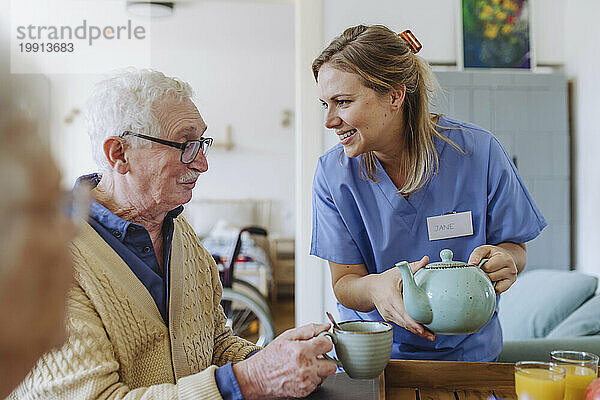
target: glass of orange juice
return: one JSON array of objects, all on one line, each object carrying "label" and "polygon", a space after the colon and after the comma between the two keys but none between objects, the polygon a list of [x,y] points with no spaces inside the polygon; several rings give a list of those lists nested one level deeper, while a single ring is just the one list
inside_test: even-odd
[{"label": "glass of orange juice", "polygon": [[553,362],[565,368],[567,372],[565,383],[565,395],[564,400],[583,400],[585,396],[585,392],[586,388],[591,381],[597,377],[598,362],[599,358],[597,355],[587,352],[577,351],[555,350],[550,353]]},{"label": "glass of orange juice", "polygon": [[563,400],[565,389],[565,385],[566,369],[553,363],[532,361],[520,361],[515,364],[515,389],[519,400]]}]

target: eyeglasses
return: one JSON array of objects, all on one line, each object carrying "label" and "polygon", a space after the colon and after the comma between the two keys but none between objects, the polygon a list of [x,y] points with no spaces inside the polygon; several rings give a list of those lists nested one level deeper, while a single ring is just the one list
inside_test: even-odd
[{"label": "eyeglasses", "polygon": [[213,138],[207,137],[202,137],[198,140],[190,140],[182,143],[170,141],[129,131],[125,131],[119,136],[122,137],[129,135],[145,139],[168,146],[180,149],[181,151],[181,155],[180,159],[182,163],[187,164],[192,163],[196,158],[201,148],[204,155],[206,155],[213,142]]}]

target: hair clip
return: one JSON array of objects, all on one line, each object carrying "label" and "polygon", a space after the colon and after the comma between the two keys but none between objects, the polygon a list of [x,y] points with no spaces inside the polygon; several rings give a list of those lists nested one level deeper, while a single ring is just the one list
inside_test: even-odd
[{"label": "hair clip", "polygon": [[410,30],[406,30],[399,34],[398,35],[399,37],[405,40],[414,54],[418,53],[421,50],[422,46],[420,42],[418,40]]}]

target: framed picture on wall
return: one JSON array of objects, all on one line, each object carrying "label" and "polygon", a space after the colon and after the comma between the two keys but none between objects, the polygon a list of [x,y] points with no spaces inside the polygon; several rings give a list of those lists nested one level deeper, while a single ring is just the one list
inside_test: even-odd
[{"label": "framed picture on wall", "polygon": [[532,70],[535,66],[532,47],[531,10],[531,0],[458,0],[460,3],[458,20],[459,42],[458,46],[459,51],[457,64],[459,68],[494,68]]}]

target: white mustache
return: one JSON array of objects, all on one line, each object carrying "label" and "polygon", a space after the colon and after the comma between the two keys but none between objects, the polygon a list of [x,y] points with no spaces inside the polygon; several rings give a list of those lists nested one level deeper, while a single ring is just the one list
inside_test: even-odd
[{"label": "white mustache", "polygon": [[178,183],[194,183],[198,178],[200,174],[200,172],[191,170],[187,173],[179,178],[178,179]]}]

